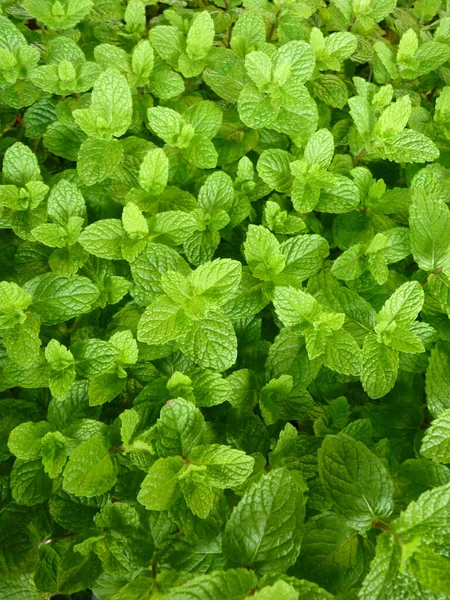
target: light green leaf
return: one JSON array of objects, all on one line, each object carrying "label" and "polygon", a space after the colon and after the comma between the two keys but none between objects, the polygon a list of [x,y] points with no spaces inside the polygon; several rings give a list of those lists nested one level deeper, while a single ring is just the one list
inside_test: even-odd
[{"label": "light green leaf", "polygon": [[235,363],[237,355],[237,341],[235,332],[231,323],[223,314],[216,311],[210,311],[206,317],[191,322],[187,328],[183,333],[180,349],[189,358],[200,367],[221,372],[229,368]]},{"label": "light green leaf", "polygon": [[117,137],[123,136],[131,124],[132,112],[132,104],[131,91],[125,77],[117,69],[109,68],[97,78],[91,97],[91,104],[89,109],[74,110],[73,116],[82,129],[89,135],[94,135],[100,139],[108,139],[112,136]]},{"label": "light green leaf", "polygon": [[173,587],[169,592],[165,594],[165,600],[229,600],[230,598],[237,599],[246,596],[256,585],[257,579],[253,571],[245,569],[228,569],[225,571],[218,571],[214,573],[202,575],[197,575],[185,582],[181,585]]},{"label": "light green leaf", "polygon": [[189,107],[183,114],[183,120],[194,128],[196,134],[200,134],[209,139],[213,138],[218,132],[222,124],[223,114],[219,106],[215,103],[211,101],[200,101]]},{"label": "light green leaf", "polygon": [[199,409],[193,404],[181,398],[168,401],[161,410],[160,416],[156,424],[158,435],[157,445],[159,453],[164,457],[180,455],[187,456],[194,446],[198,445],[201,441],[203,436],[204,420],[203,416]]},{"label": "light green leaf", "polygon": [[412,254],[419,267],[426,271],[432,271],[444,265],[448,259],[448,241],[450,237],[450,211],[445,202],[417,189],[413,203],[410,209],[410,237]]},{"label": "light green leaf", "polygon": [[343,329],[337,329],[327,338],[324,352],[321,358],[325,366],[332,370],[345,375],[350,375],[357,376],[361,373],[362,359],[362,353],[360,348],[354,338],[348,332]]},{"label": "light green leaf", "polygon": [[160,195],[164,190],[167,184],[169,171],[169,162],[167,157],[163,150],[159,148],[156,148],[149,151],[145,156],[140,167],[139,174],[139,182],[143,189],[151,195],[156,196]]},{"label": "light green leaf", "polygon": [[298,600],[298,593],[296,589],[295,589],[285,581],[281,580],[270,586],[264,586],[261,590],[257,591],[254,595],[255,600]]},{"label": "light green leaf", "polygon": [[40,452],[45,472],[53,479],[60,475],[66,463],[68,451],[68,444],[64,435],[57,431],[47,433],[42,440]]},{"label": "light green leaf", "polygon": [[313,234],[308,235],[298,235],[289,239],[280,246],[281,253],[286,256],[286,260],[284,268],[281,276],[290,275],[299,281],[304,281],[319,271],[322,266],[324,259],[329,255],[329,247],[328,243],[323,237]]},{"label": "light green leaf", "polygon": [[93,223],[84,229],[79,238],[79,242],[86,251],[100,258],[106,258],[112,260],[118,260],[122,259],[122,246],[126,238],[126,234],[121,222],[119,219],[103,219]]},{"label": "light green leaf", "polygon": [[16,142],[5,151],[3,163],[3,183],[12,184],[22,188],[31,181],[41,181],[40,169],[35,155],[32,150],[20,142]]},{"label": "light green leaf", "polygon": [[435,419],[432,422],[430,426],[425,432],[421,446],[421,453],[426,457],[440,463],[450,463],[450,409],[448,409],[443,412]]},{"label": "light green leaf", "polygon": [[200,189],[198,197],[199,206],[210,212],[221,209],[227,211],[231,209],[234,199],[234,190],[231,177],[227,174],[221,171],[217,171],[208,177]]},{"label": "light green leaf", "polygon": [[206,473],[209,480],[213,486],[224,489],[231,488],[241,485],[249,476],[252,472],[254,463],[254,459],[248,456],[243,452],[226,446],[222,446],[218,444],[212,444],[207,446],[197,446],[193,448],[189,455],[190,459],[195,465],[202,466],[206,466]]},{"label": "light green leaf", "polygon": [[423,587],[437,594],[450,595],[450,562],[448,558],[437,553],[428,548],[424,548],[416,552],[412,558],[410,565],[411,571]]},{"label": "light green leaf", "polygon": [[194,515],[198,516],[201,520],[207,518],[213,507],[215,498],[215,494],[212,488],[205,467],[198,467],[194,465],[190,465],[187,470],[182,473],[179,478],[180,483],[180,487],[187,505]]},{"label": "light green leaf", "polygon": [[413,163],[432,162],[439,157],[439,150],[435,144],[425,135],[417,131],[409,129],[384,139],[382,144],[377,147],[377,152],[382,158],[401,163]]},{"label": "light green leaf", "polygon": [[422,493],[418,500],[410,503],[405,511],[403,511],[395,522],[394,530],[406,543],[419,538],[425,543],[439,542],[446,539],[450,533],[450,484],[446,484],[432,489]]},{"label": "light green leaf", "polygon": [[90,311],[92,306],[99,296],[99,290],[88,278],[75,275],[68,277],[48,273],[43,275],[39,275],[25,284],[24,289],[31,294],[33,301],[33,310],[39,317],[43,324],[52,325]]},{"label": "light green leaf", "polygon": [[295,77],[296,82],[303,83],[310,79],[313,73],[315,65],[315,55],[310,45],[303,41],[294,40],[288,42],[279,48],[274,57],[273,63],[275,72],[286,64],[289,66],[290,74]]},{"label": "light green leaf", "polygon": [[105,493],[111,489],[115,483],[116,479],[116,471],[104,438],[94,435],[87,440],[82,442],[74,451],[71,455],[63,473],[63,489],[67,492],[80,496],[91,497],[98,496]]},{"label": "light green leaf", "polygon": [[8,447],[11,453],[23,460],[31,460],[39,457],[42,440],[47,433],[51,431],[51,425],[46,421],[28,422],[22,423],[13,429],[9,436],[8,443]]},{"label": "light green leaf", "polygon": [[137,498],[140,503],[148,510],[160,511],[169,509],[173,501],[176,487],[178,482],[178,477],[181,473],[185,464],[183,459],[178,456],[171,456],[166,458],[160,458],[153,464],[141,485]]},{"label": "light green leaf", "polygon": [[179,305],[167,296],[160,296],[144,312],[139,321],[137,333],[137,337],[139,341],[149,344],[162,344],[175,339],[181,334],[185,325],[185,317]]},{"label": "light green leaf", "polygon": [[269,280],[282,271],[286,263],[286,257],[281,251],[279,242],[273,234],[267,229],[262,226],[252,225],[248,227],[246,240],[244,244],[244,254],[247,262],[254,276],[259,279]]},{"label": "light green leaf", "polygon": [[189,279],[194,295],[201,296],[211,302],[219,306],[225,303],[236,290],[240,282],[241,277],[242,267],[238,261],[234,261],[230,259],[217,259],[209,263],[202,265],[193,272]]},{"label": "light green leaf", "polygon": [[334,153],[334,142],[333,137],[330,131],[326,129],[320,129],[309,140],[305,148],[304,159],[311,165],[317,164],[324,169],[328,169],[332,161]]},{"label": "light green leaf", "polygon": [[39,336],[40,328],[40,324],[39,320],[33,312],[27,312],[24,321],[14,328],[8,329],[3,332],[3,342],[6,348],[7,354],[12,361],[24,366],[29,366],[34,363],[38,359],[41,342]]},{"label": "light green leaf", "polygon": [[176,145],[179,137],[181,134],[184,122],[180,114],[174,110],[161,106],[148,109],[148,121],[151,128],[155,133],[159,137],[167,143],[171,145]]},{"label": "light green leaf", "polygon": [[272,78],[272,62],[270,58],[266,53],[259,51],[255,51],[246,55],[245,60],[245,66],[247,73],[254,83],[260,90],[264,91],[270,83]]},{"label": "light green leaf", "polygon": [[410,117],[412,108],[410,99],[408,95],[403,95],[395,103],[391,103],[383,112],[378,121],[375,128],[375,132],[379,134],[383,138],[388,138],[396,134],[400,134],[406,126]]},{"label": "light green leaf", "polygon": [[81,145],[78,155],[77,170],[81,179],[86,185],[90,186],[103,181],[112,175],[118,166],[122,158],[123,152],[122,147],[117,140],[108,140],[89,138]]},{"label": "light green leaf", "polygon": [[290,164],[293,159],[292,155],[285,151],[280,149],[270,149],[264,151],[259,158],[257,165],[257,170],[259,175],[263,181],[277,191],[284,193],[289,193],[292,186],[293,178],[291,173]]},{"label": "light green leaf", "polygon": [[207,55],[213,43],[215,32],[213,19],[208,11],[201,11],[203,12],[196,13],[194,17],[186,39],[186,51],[189,57],[193,60],[203,60]]},{"label": "light green leaf", "polygon": [[423,596],[422,592],[413,576],[401,568],[402,550],[401,546],[395,543],[393,536],[388,533],[384,533],[378,538],[376,548],[375,556],[370,565],[370,569],[364,581],[359,593],[360,600],[394,600],[399,596],[405,596],[419,600]]},{"label": "light green leaf", "polygon": [[377,322],[384,325],[388,326],[395,322],[399,327],[409,328],[417,317],[422,308],[424,300],[424,292],[422,287],[418,281],[411,281],[403,284],[395,291],[385,303],[377,316]]},{"label": "light green leaf", "polygon": [[364,389],[370,398],[376,399],[382,397],[388,393],[393,387],[397,378],[399,364],[398,351],[379,343],[375,335],[369,334],[365,339],[363,346],[363,358],[361,374],[361,382]]}]

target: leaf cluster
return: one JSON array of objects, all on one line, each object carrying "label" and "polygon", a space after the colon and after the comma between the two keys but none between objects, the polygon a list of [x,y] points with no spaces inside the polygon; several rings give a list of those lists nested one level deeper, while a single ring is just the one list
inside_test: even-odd
[{"label": "leaf cluster", "polygon": [[450,596],[450,4],[438,0],[211,0],[166,0],[0,0],[0,599],[46,600],[57,594],[75,598],[93,593],[101,600],[440,600]]}]

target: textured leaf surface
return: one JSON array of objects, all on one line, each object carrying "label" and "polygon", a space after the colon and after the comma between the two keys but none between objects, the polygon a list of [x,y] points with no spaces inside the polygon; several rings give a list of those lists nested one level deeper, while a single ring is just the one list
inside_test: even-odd
[{"label": "textured leaf surface", "polygon": [[299,553],[304,515],[303,498],[295,480],[289,472],[280,468],[271,472],[260,481],[249,488],[233,512],[227,524],[224,536],[223,549],[228,558],[236,563],[252,566],[262,572],[286,568],[294,563]]},{"label": "textured leaf surface", "polygon": [[334,504],[337,511],[344,516],[348,523],[356,529],[364,531],[370,528],[373,519],[388,516],[393,510],[393,484],[385,468],[376,456],[368,450],[364,444],[344,434],[337,436],[329,436],[325,439],[319,452],[319,471],[322,483],[327,494]]}]

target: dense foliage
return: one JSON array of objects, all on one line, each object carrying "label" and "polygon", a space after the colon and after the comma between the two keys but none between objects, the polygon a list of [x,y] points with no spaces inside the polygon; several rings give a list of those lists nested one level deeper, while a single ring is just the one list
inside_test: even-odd
[{"label": "dense foliage", "polygon": [[450,23],[442,0],[274,0],[186,0],[166,0],[1,0],[0,14],[0,228],[0,599],[35,600],[93,590],[100,600],[332,600],[440,600],[450,597],[450,216]]}]

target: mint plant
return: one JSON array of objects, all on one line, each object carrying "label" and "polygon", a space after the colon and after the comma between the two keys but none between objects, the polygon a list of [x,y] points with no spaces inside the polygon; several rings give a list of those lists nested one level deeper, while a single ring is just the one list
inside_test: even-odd
[{"label": "mint plant", "polygon": [[440,0],[347,0],[315,1],[220,0],[160,3],[142,0],[2,0],[0,12],[0,600],[86,599],[115,600],[442,600],[450,597],[450,154],[450,6]]}]

